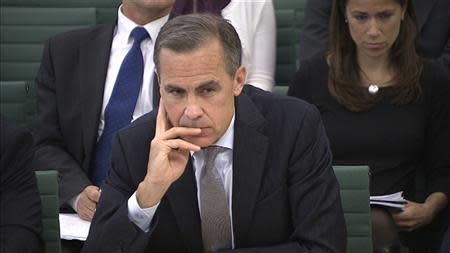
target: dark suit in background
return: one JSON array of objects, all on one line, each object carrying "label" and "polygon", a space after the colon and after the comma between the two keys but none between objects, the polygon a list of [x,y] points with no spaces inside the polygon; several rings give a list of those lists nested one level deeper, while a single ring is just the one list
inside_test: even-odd
[{"label": "dark suit in background", "polygon": [[[344,252],[346,243],[345,224],[339,194],[339,186],[331,166],[332,157],[318,111],[312,106],[293,98],[276,96],[247,85],[242,94],[236,98],[233,157],[232,218],[236,252]],[[152,222],[150,231],[146,234],[128,218],[127,201],[136,189],[147,173],[149,145],[155,134],[156,109],[117,134],[113,148],[113,167],[102,190],[102,194],[83,252],[202,252],[201,224],[198,206],[197,191],[192,164],[189,162],[182,176],[174,182],[161,200]]]},{"label": "dark suit in background", "polygon": [[78,194],[87,186],[92,184],[88,177],[90,164],[98,133],[98,128],[102,106],[105,80],[107,71],[114,28],[116,24],[108,24],[82,30],[64,33],[49,39],[45,46],[41,66],[36,79],[39,121],[36,128],[37,129],[36,140],[38,147],[36,154],[36,169],[42,170],[49,169],[56,169],[60,172],[59,191],[61,205]]},{"label": "dark suit in background", "polygon": [[[49,39],[45,46],[40,70],[36,78],[39,120],[36,139],[38,147],[36,154],[36,168],[40,170],[57,169],[60,174],[59,188],[60,196],[60,204],[64,205],[69,199],[77,195],[87,186],[92,184],[88,177],[91,161],[97,140],[99,122],[102,108],[104,88],[108,67],[111,46],[114,30],[116,24],[112,23],[81,30],[64,33]],[[158,105],[159,91],[154,91],[153,105]]]},{"label": "dark suit in background", "polygon": [[[413,0],[417,18],[418,26],[418,41],[417,50],[419,54],[427,58],[436,59],[450,71],[450,0]],[[332,0],[307,0],[305,9],[304,26],[301,32],[300,37],[299,53],[300,61],[307,59],[319,54],[323,55],[328,50],[328,27],[332,4]]]},{"label": "dark suit in background", "polygon": [[41,212],[41,203],[34,172],[31,165],[34,152],[33,145],[33,139],[30,133],[24,128],[0,116],[0,143],[1,155],[0,162],[1,166],[0,205],[1,209],[0,218],[0,252],[5,253],[10,253],[43,252],[43,244],[40,235],[42,229]]}]

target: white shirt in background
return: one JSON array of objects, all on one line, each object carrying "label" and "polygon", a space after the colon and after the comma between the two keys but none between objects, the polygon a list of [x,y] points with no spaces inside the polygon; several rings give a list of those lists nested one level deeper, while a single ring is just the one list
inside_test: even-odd
[{"label": "white shirt in background", "polygon": [[246,82],[264,90],[271,91],[275,83],[274,79],[276,59],[276,24],[273,4],[271,0],[232,0],[222,11],[222,15],[225,19],[229,20],[236,30],[241,40],[243,51],[242,63],[247,68],[247,77]]}]

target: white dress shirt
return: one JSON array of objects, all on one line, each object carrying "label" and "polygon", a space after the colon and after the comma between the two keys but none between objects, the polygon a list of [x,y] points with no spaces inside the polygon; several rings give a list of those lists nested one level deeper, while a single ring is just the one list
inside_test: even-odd
[{"label": "white dress shirt", "polygon": [[[216,146],[220,146],[226,148],[225,151],[218,154],[214,163],[216,168],[218,169],[224,184],[225,191],[229,206],[229,211],[232,233],[232,246],[234,249],[234,239],[232,217],[232,195],[233,155],[234,131],[234,124],[235,118],[234,115],[227,130],[221,138],[213,145]],[[144,231],[148,232],[150,228],[150,225],[159,203],[152,207],[143,209],[138,205],[136,197],[136,192],[128,199],[128,215],[131,221]],[[190,152],[193,159],[193,168],[195,172],[195,176],[197,188],[197,199],[201,199],[199,195],[201,191],[199,181],[205,160],[204,155],[204,151],[202,150],[195,152]],[[198,203],[200,212],[201,212],[200,203]]]},{"label": "white dress shirt", "polygon": [[[98,129],[98,135],[97,142],[103,131],[105,122],[104,117],[105,109],[111,96],[115,83],[121,64],[129,50],[131,49],[134,40],[130,35],[132,30],[139,25],[138,25],[128,18],[122,13],[122,6],[120,6],[118,10],[118,21],[115,30],[111,48],[108,68],[106,77],[101,114]],[[144,65],[143,83],[142,83],[133,115],[132,121],[149,112],[153,109],[153,90],[154,70],[155,66],[153,61],[154,43],[161,28],[168,20],[169,15],[166,15],[143,26],[148,32],[150,37],[141,42],[141,50],[143,55]],[[79,194],[68,201],[75,211],[80,196]]]},{"label": "white dress shirt", "polygon": [[[112,93],[115,83],[121,64],[129,50],[131,49],[134,39],[130,36],[131,32],[135,27],[139,26],[123,14],[120,5],[118,12],[118,21],[111,47],[109,64],[105,84],[102,108],[98,130],[98,137],[101,136],[104,126],[104,112]],[[169,15],[166,16],[151,22],[143,26],[148,32],[150,37],[141,42],[141,49],[144,61],[144,68],[143,81],[134,112],[132,121],[133,121],[144,114],[150,112],[153,108],[153,96],[154,64],[153,59],[154,43],[161,28],[168,20]]]},{"label": "white dress shirt", "polygon": [[229,20],[236,30],[242,43],[242,64],[247,68],[247,77],[246,82],[256,87],[269,91],[271,91],[275,83],[274,79],[276,56],[276,26],[274,9],[272,0],[232,0],[222,11],[222,15],[225,19]]}]

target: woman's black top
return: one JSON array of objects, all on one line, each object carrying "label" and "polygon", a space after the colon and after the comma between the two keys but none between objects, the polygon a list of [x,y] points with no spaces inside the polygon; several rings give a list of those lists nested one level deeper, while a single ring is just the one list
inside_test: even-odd
[{"label": "woman's black top", "polygon": [[388,95],[390,87],[381,88],[375,96],[380,96],[379,100],[369,111],[361,112],[351,112],[338,103],[330,94],[327,87],[329,69],[324,57],[317,57],[301,63],[301,67],[295,76],[290,86],[288,94],[305,100],[317,106],[320,111],[329,139],[334,158],[334,165],[347,165],[358,164],[369,165],[370,187],[370,195],[381,195],[404,191],[407,199],[418,201],[424,200],[417,200],[415,174],[419,173],[423,174],[424,190],[424,198],[433,192],[444,192],[450,201],[450,78],[440,65],[429,62],[425,62],[421,79],[422,93],[417,101],[404,105],[394,105]]}]

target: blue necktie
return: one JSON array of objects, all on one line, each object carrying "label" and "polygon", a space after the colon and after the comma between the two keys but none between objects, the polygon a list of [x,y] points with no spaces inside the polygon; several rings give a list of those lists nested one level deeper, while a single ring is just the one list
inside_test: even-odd
[{"label": "blue necktie", "polygon": [[96,146],[94,159],[91,168],[91,179],[95,185],[100,186],[107,175],[111,164],[111,156],[112,138],[118,130],[126,126],[131,122],[134,111],[141,86],[143,78],[144,68],[144,63],[140,45],[143,40],[150,36],[143,27],[137,27],[132,30],[131,35],[134,39],[134,43],[121,64],[115,84],[109,101],[105,109],[104,115],[105,125],[101,136]]}]

